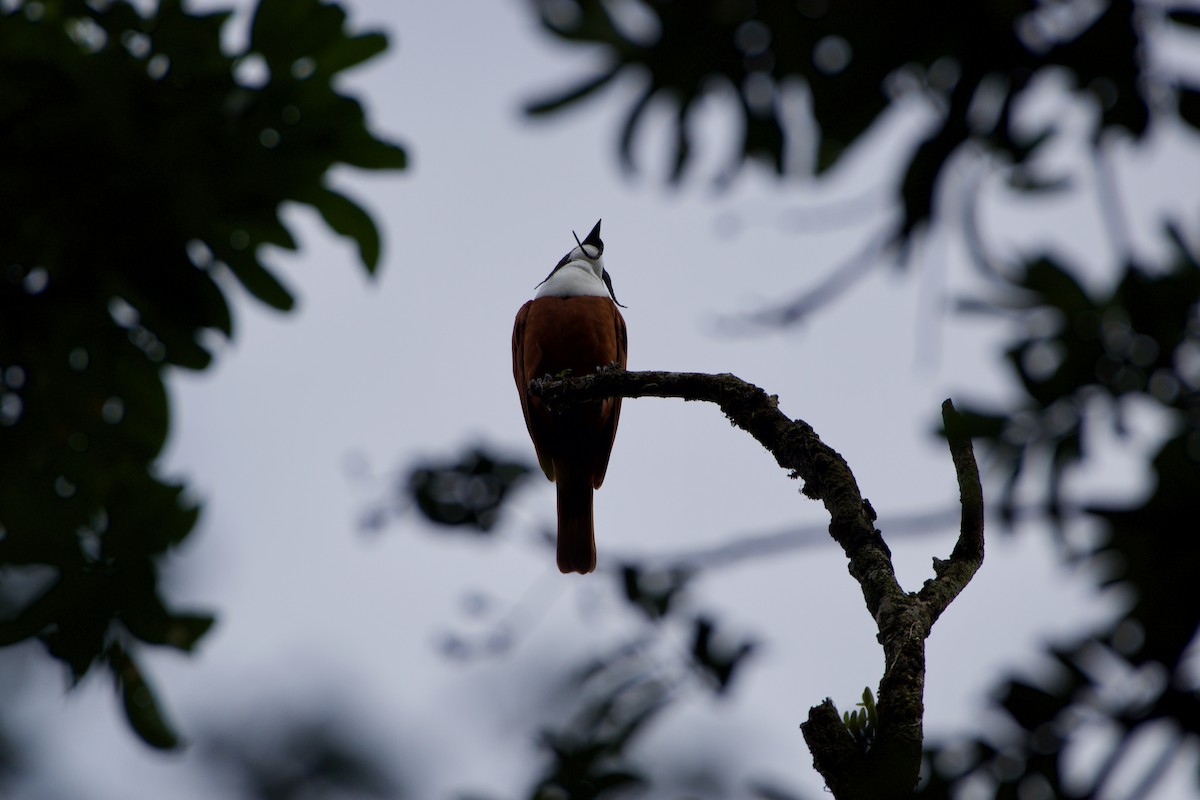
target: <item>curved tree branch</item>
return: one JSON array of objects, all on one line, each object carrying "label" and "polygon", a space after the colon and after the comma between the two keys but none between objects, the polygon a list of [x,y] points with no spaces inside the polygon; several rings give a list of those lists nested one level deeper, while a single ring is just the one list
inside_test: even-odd
[{"label": "curved tree branch", "polygon": [[805,496],[822,502],[830,515],[829,532],[847,555],[849,572],[859,583],[868,609],[875,621],[885,658],[885,671],[878,688],[877,724],[874,736],[864,747],[846,730],[831,699],[813,708],[801,728],[817,768],[836,798],[891,798],[908,794],[918,781],[923,736],[924,643],[936,619],[969,582],[983,559],[983,498],[972,448],[949,399],[943,405],[943,419],[960,489],[962,520],[959,539],[948,560],[934,559],[935,576],[917,593],[906,593],[896,579],[888,547],[875,526],[875,512],[862,496],[847,462],[823,441],[805,421],[790,419],[779,410],[777,397],[730,374],[685,373],[607,369],[588,375],[563,379],[545,378],[532,381],[529,390],[552,409],[610,397],[658,397],[715,402],[734,425],[753,435],[793,477],[803,479]]},{"label": "curved tree branch", "polygon": [[927,605],[934,621],[967,584],[981,565],[984,557],[984,505],[982,489],[971,441],[963,429],[963,422],[949,399],[942,406],[944,428],[957,475],[962,511],[959,537],[949,559],[945,560],[934,558],[933,564],[936,577],[926,582],[916,597]]}]

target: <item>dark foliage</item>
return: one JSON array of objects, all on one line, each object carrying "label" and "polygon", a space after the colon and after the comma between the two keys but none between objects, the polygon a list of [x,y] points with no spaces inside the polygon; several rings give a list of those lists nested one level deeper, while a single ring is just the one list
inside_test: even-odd
[{"label": "dark foliage", "polygon": [[[632,144],[636,129],[652,99],[667,100],[676,110],[672,180],[682,178],[692,150],[688,116],[695,103],[722,88],[732,89],[744,135],[729,167],[730,175],[744,158],[762,158],[782,173],[796,132],[788,130],[782,92],[790,84],[804,86],[816,137],[798,145],[815,153],[814,170],[820,174],[831,168],[907,91],[921,91],[937,103],[940,118],[907,161],[899,196],[903,211],[896,235],[901,241],[931,219],[936,187],[946,164],[965,142],[974,141],[1016,165],[1026,161],[1050,132],[1022,135],[1012,125],[1012,110],[1039,71],[1052,66],[1069,72],[1075,86],[1093,96],[1102,109],[1102,128],[1118,128],[1138,137],[1148,128],[1151,85],[1138,58],[1144,43],[1133,0],[1093,6],[1024,2],[867,2],[712,0],[696,3],[650,0],[640,4],[648,13],[637,20],[618,19],[604,0],[566,0],[538,3],[543,25],[553,35],[575,44],[598,45],[606,63],[600,71],[569,90],[529,105],[530,114],[548,114],[580,101],[626,72],[643,78],[642,92],[626,112],[618,142],[623,166],[633,169]],[[1182,93],[1185,113],[1195,104],[1195,92]]]},{"label": "dark foliage", "polygon": [[1088,424],[1111,424],[1122,430],[1122,403],[1138,397],[1171,410],[1179,423],[1193,431],[1200,413],[1200,386],[1191,354],[1200,349],[1200,333],[1196,324],[1196,303],[1200,295],[1200,269],[1177,234],[1177,259],[1166,271],[1131,264],[1103,297],[1093,299],[1067,269],[1047,257],[1028,264],[998,300],[999,307],[1018,314],[1027,332],[1007,349],[1005,358],[1026,395],[1022,406],[991,410],[976,408],[968,411],[972,433],[990,443],[1007,485],[999,506],[1007,518],[1014,516],[1013,489],[1027,464],[1041,456],[1050,458],[1055,466],[1046,500],[1048,513],[1055,518],[1061,514],[1058,478],[1084,458],[1083,444]]},{"label": "dark foliage", "polygon": [[[997,687],[997,703],[1013,724],[977,741],[933,746],[926,796],[945,796],[966,785],[997,796],[1097,797],[1146,730],[1170,731],[1160,756],[1146,765],[1135,794],[1151,791],[1177,753],[1196,745],[1200,722],[1186,654],[1200,624],[1200,602],[1187,572],[1196,562],[1194,521],[1200,517],[1200,339],[1200,277],[1191,229],[1169,232],[1177,251],[1166,263],[1127,263],[1117,270],[1106,290],[1087,292],[1061,260],[1036,256],[1005,279],[985,257],[996,293],[971,305],[1014,314],[1027,324],[1004,354],[1024,397],[1010,405],[978,404],[963,415],[1002,479],[1001,511],[1011,524],[1028,503],[1017,495],[1018,478],[1048,465],[1049,483],[1032,497],[1070,559],[1104,565],[1102,586],[1121,584],[1136,598],[1127,612],[1108,627],[1047,648],[1056,676],[1041,684],[1012,679]],[[1051,188],[1035,163],[1038,150],[1057,134],[1056,126],[1022,132],[1014,122],[1016,105],[1050,70],[1067,76],[1069,91],[1090,99],[1098,115],[1089,145],[1099,159],[1107,133],[1140,139],[1157,116],[1176,117],[1200,129],[1200,77],[1150,68],[1158,34],[1200,29],[1200,15],[1192,8],[1116,2],[1098,4],[781,2],[644,0],[635,16],[601,0],[564,0],[536,3],[545,29],[561,40],[600,51],[605,64],[593,78],[528,108],[531,114],[547,114],[571,106],[626,73],[642,77],[642,92],[625,111],[618,142],[623,166],[631,170],[634,134],[652,100],[676,109],[672,181],[684,176],[692,151],[688,114],[700,98],[733,96],[744,132],[726,175],[748,158],[763,158],[783,172],[798,133],[787,128],[783,92],[793,83],[804,87],[815,138],[798,144],[813,151],[813,172],[827,172],[900,100],[915,92],[932,101],[938,117],[912,152],[901,154],[898,225],[885,234],[902,246],[923,226],[946,224],[959,212],[937,205],[950,161],[965,150],[986,156],[1019,191]],[[1149,498],[1129,507],[1080,508],[1084,501],[1066,495],[1063,481],[1089,457],[1085,445],[1098,425],[1122,431],[1132,405],[1157,409],[1169,429],[1151,465],[1157,482]],[[1062,756],[1072,743],[1101,729],[1119,734],[1097,772],[1073,783],[1064,780]],[[1097,522],[1108,533],[1100,544],[1079,545],[1062,536],[1068,523]],[[779,324],[792,324],[828,298],[813,296],[769,314]],[[1119,226],[1120,197],[1102,196],[1110,226]],[[854,262],[821,286],[842,285],[863,265]]]},{"label": "dark foliage", "polygon": [[679,569],[647,569],[637,564],[629,563],[621,566],[621,580],[626,600],[652,620],[662,619],[673,609],[675,602],[684,591],[691,576],[688,571]]},{"label": "dark foliage", "polygon": [[[1103,523],[1108,537],[1088,551],[1069,550],[1073,557],[1094,560],[1103,587],[1119,585],[1131,591],[1132,605],[1105,629],[1048,650],[1054,673],[1042,686],[1013,678],[999,686],[996,702],[1014,724],[995,738],[934,748],[934,765],[941,765],[926,792],[935,797],[969,778],[993,787],[996,797],[1004,797],[1032,780],[1063,798],[1104,796],[1108,779],[1123,762],[1136,741],[1149,730],[1170,731],[1159,758],[1142,767],[1141,783],[1148,792],[1184,745],[1200,736],[1200,708],[1186,655],[1200,625],[1200,595],[1189,589],[1200,554],[1200,539],[1190,533],[1200,513],[1200,376],[1194,357],[1200,350],[1200,267],[1176,235],[1179,248],[1174,265],[1156,273],[1131,264],[1107,294],[1094,299],[1064,269],[1047,260],[1032,263],[1014,283],[1022,312],[1041,315],[1038,331],[1018,340],[1007,352],[1007,360],[1027,395],[1023,407],[972,413],[970,425],[995,456],[997,469],[1006,475],[1008,508],[1016,482],[1027,464],[1050,461],[1052,480],[1047,488],[1046,511],[1058,532],[1073,516],[1061,507],[1061,479],[1087,456],[1083,446],[1089,426],[1120,425],[1125,404],[1136,398],[1161,410],[1168,420],[1167,436],[1152,461],[1155,486],[1147,500],[1133,507],[1090,507],[1085,514]],[[1086,780],[1065,781],[1062,757],[1077,736],[1097,736],[1106,725],[1118,742],[1105,752],[1100,770]]]},{"label": "dark foliage", "polygon": [[[200,756],[205,763],[205,776],[214,783],[221,797],[242,800],[310,800],[353,798],[380,800],[395,800],[408,794],[394,773],[398,759],[392,751],[364,738],[362,718],[348,718],[343,709],[294,710],[264,707],[255,709],[253,715],[235,727],[223,722],[206,731],[197,743]],[[228,714],[234,718],[246,715],[244,710]]]},{"label": "dark foliage", "polygon": [[325,184],[325,173],[338,162],[371,169],[404,167],[404,151],[368,132],[361,106],[334,87],[337,74],[376,55],[387,46],[383,34],[349,34],[341,7],[316,0],[264,0],[258,5],[245,52],[225,53],[220,38],[229,13],[190,13],[176,0],[143,11],[144,3],[29,0],[7,5],[0,19],[0,303],[0,566],[12,569],[50,568],[48,581],[27,603],[0,621],[0,645],[36,638],[79,679],[99,660],[112,671],[134,730],[151,745],[171,748],[177,740],[137,662],[143,643],[191,650],[213,622],[211,614],[172,610],[158,584],[161,559],[192,532],[200,510],[182,483],[165,478],[155,465],[171,419],[163,379],[167,368],[205,369],[212,359],[210,339],[233,335],[227,293],[231,276],[265,304],[287,311],[295,299],[261,259],[264,244],[293,250],[298,246],[278,215],[283,202],[314,206],[333,230],[354,240],[368,271],[379,263],[379,234],[363,209]]},{"label": "dark foliage", "polygon": [[711,681],[717,693],[724,693],[730,686],[734,676],[743,662],[755,649],[755,644],[751,641],[744,641],[736,643],[722,640],[713,620],[702,615],[695,618],[691,650],[692,661],[698,670]]},{"label": "dark foliage", "polygon": [[[663,646],[662,628],[657,635],[638,635],[587,664],[571,677],[568,689],[577,698],[573,712],[562,725],[544,729],[538,738],[546,763],[531,792],[530,799],[621,797],[634,788],[651,796],[725,796],[722,778],[697,754],[692,760],[678,764],[653,763],[638,756],[637,743],[673,704],[698,693],[720,695],[728,690],[735,669],[754,646],[747,642],[726,646],[724,633],[711,618],[700,613],[689,620],[696,630],[693,651],[684,658],[675,647]],[[704,785],[701,792],[683,784],[698,782]],[[680,622],[687,624],[688,614],[677,613]]]},{"label": "dark foliage", "polygon": [[454,462],[429,462],[411,467],[403,493],[408,496],[427,520],[443,526],[458,527],[482,534],[488,533],[496,523],[501,506],[510,493],[533,471],[529,465],[491,455],[480,448],[474,448]]},{"label": "dark foliage", "polygon": [[[639,758],[638,743],[670,707],[686,698],[722,697],[730,693],[758,646],[756,640],[734,632],[713,613],[696,609],[687,597],[692,568],[628,562],[608,573],[614,581],[609,587],[626,601],[632,624],[629,634],[599,656],[590,656],[577,666],[557,689],[566,697],[561,722],[541,725],[534,736],[544,763],[529,792],[530,799],[621,797],[631,792],[667,796],[688,791],[692,779],[705,783],[704,797],[724,796],[717,771],[705,780],[712,768],[701,759],[668,764],[649,764]],[[444,526],[447,532],[489,533],[512,488],[537,469],[532,465],[510,460],[484,446],[473,447],[456,460],[421,460],[392,488],[395,493],[366,515],[371,528],[380,529],[409,508],[417,507],[428,520]],[[484,625],[473,634],[445,633],[439,642],[447,659],[462,661],[502,657],[520,645],[548,608],[540,594],[502,612],[483,596],[464,598],[473,626]],[[786,797],[779,788],[760,788],[753,796]],[[546,667],[570,669],[570,658]],[[464,497],[487,498],[486,503],[464,502]],[[546,538],[547,553],[552,552],[553,540]]]}]

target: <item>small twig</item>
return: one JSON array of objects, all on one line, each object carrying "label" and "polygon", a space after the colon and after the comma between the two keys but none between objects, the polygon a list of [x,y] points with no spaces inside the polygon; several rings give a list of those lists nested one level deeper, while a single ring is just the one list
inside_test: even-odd
[{"label": "small twig", "polygon": [[968,256],[986,277],[1006,281],[1009,270],[989,251],[981,229],[981,213],[979,201],[982,195],[981,167],[963,187],[959,200],[960,217],[959,224]]},{"label": "small twig", "polygon": [[[645,553],[627,557],[616,556],[613,560],[624,563],[636,561],[660,567],[677,567],[694,570],[732,567],[749,560],[790,552],[804,548],[830,544],[827,523],[813,523],[769,531],[750,531],[734,533],[725,541],[684,549]],[[946,506],[936,509],[888,516],[888,535],[890,539],[939,534],[959,519],[960,513],[957,507]]]},{"label": "small twig", "polygon": [[1116,261],[1121,264],[1131,263],[1133,253],[1132,240],[1127,217],[1122,208],[1122,201],[1119,184],[1112,159],[1107,156],[1111,148],[1112,136],[1103,137],[1091,150],[1092,162],[1096,183],[1097,199],[1104,229],[1109,234],[1110,244]]},{"label": "small twig", "polygon": [[984,557],[984,504],[981,483],[971,441],[964,431],[962,419],[949,399],[942,405],[943,423],[958,481],[962,511],[959,537],[948,560],[934,559],[935,578],[927,581],[917,597],[928,606],[932,622],[936,620],[949,604],[964,588],[981,565]]},{"label": "small twig", "polygon": [[896,226],[890,222],[878,231],[863,246],[834,268],[814,286],[804,290],[796,296],[782,304],[749,313],[727,317],[718,321],[719,330],[723,333],[739,334],[766,328],[782,328],[796,325],[806,321],[815,312],[829,304],[869,275],[880,264],[879,260],[889,244],[896,242]]}]

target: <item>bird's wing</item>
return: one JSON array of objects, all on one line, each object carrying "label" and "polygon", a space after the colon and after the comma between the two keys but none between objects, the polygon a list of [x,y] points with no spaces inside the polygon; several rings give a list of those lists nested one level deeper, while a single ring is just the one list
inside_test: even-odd
[{"label": "bird's wing", "polygon": [[[611,410],[607,416],[601,436],[602,443],[593,470],[592,486],[597,489],[602,485],[613,445],[619,420],[622,399],[617,397],[604,401],[605,412]],[[626,324],[614,301],[611,305],[613,320],[616,355],[615,361],[623,371],[627,366],[627,331]]]},{"label": "bird's wing", "polygon": [[521,404],[523,415],[540,465],[549,480],[554,480],[554,469],[552,461],[541,451],[538,443],[539,437],[535,431],[530,406],[531,400],[528,390],[529,381],[534,377],[527,374],[525,351],[525,327],[532,301],[528,301],[519,309],[514,324],[512,343],[513,359],[513,374]]}]

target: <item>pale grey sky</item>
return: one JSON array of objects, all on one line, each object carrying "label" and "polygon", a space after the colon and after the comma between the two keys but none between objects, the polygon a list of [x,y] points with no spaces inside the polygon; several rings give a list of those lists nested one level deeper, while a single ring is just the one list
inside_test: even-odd
[{"label": "pale grey sky", "polygon": [[[204,375],[176,373],[170,383],[175,415],[166,463],[169,473],[185,477],[204,501],[203,521],[170,570],[177,604],[216,609],[220,621],[193,658],[162,652],[146,658],[158,689],[185,735],[232,706],[342,698],[386,747],[395,746],[417,797],[446,797],[470,789],[517,797],[535,769],[532,713],[549,664],[569,667],[628,633],[630,620],[608,574],[560,576],[534,534],[554,521],[553,487],[543,481],[520,496],[493,542],[437,535],[410,515],[374,539],[356,533],[357,518],[384,486],[355,483],[344,469],[349,454],[361,454],[381,477],[419,456],[445,456],[479,440],[532,459],[511,375],[510,332],[516,310],[580,232],[604,218],[605,259],[628,320],[630,369],[730,371],[778,395],[784,411],[807,421],[850,463],[886,534],[889,518],[954,502],[956,490],[951,460],[931,433],[943,398],[978,399],[1011,391],[995,367],[1000,329],[946,315],[926,331],[917,320],[971,281],[954,238],[927,244],[909,272],[879,271],[800,329],[754,337],[717,338],[712,322],[813,285],[868,238],[884,217],[878,212],[857,226],[797,235],[778,222],[787,212],[886,190],[885,167],[920,120],[916,110],[844,172],[842,183],[815,191],[749,167],[725,194],[698,179],[670,192],[651,169],[631,181],[619,175],[614,153],[623,84],[586,108],[534,124],[521,118],[521,103],[586,75],[593,58],[546,39],[524,3],[403,3],[349,2],[356,26],[387,30],[391,51],[346,81],[365,102],[374,129],[407,145],[412,169],[392,176],[338,172],[336,185],[365,202],[384,234],[385,254],[377,281],[366,280],[351,248],[304,211],[292,214],[304,250],[271,259],[301,301],[288,317],[256,306],[237,291],[235,341]],[[646,742],[648,756],[672,754],[694,737],[727,746],[741,778],[771,777],[822,797],[798,725],[826,695],[849,709],[882,668],[871,622],[837,548],[827,544],[715,571],[698,580],[688,602],[717,612],[732,631],[765,641],[727,701],[691,703],[662,719]],[[600,569],[617,554],[662,553],[825,520],[764,451],[711,407],[653,399],[626,401],[606,483],[595,499]],[[984,569],[937,625],[929,646],[928,735],[975,727],[985,695],[1003,669],[1033,669],[1040,644],[1086,620],[1103,620],[1118,600],[1094,595],[1089,581],[1059,566],[1046,536],[1004,537],[992,531]],[[149,752],[128,732],[108,681],[95,676],[64,698],[60,675],[27,674],[30,689],[16,722],[37,732],[33,750],[56,775],[29,788],[33,797],[108,798],[211,798],[213,788],[189,768],[192,755]],[[446,629],[470,630],[460,605],[467,592],[547,607],[544,615],[510,655],[466,665],[446,662],[434,645]],[[1082,252],[1103,251],[1087,195],[1042,212],[1040,222]],[[892,543],[902,583],[915,590],[930,573],[930,557],[948,554],[955,531]],[[995,211],[992,236],[1035,238],[1037,226],[1014,211]],[[721,112],[706,110],[701,157],[720,164]],[[1116,457],[1095,480],[1138,490],[1128,462]],[[718,236],[716,222],[732,213],[752,220],[735,236]],[[652,124],[639,148],[650,167],[660,149]]]}]

